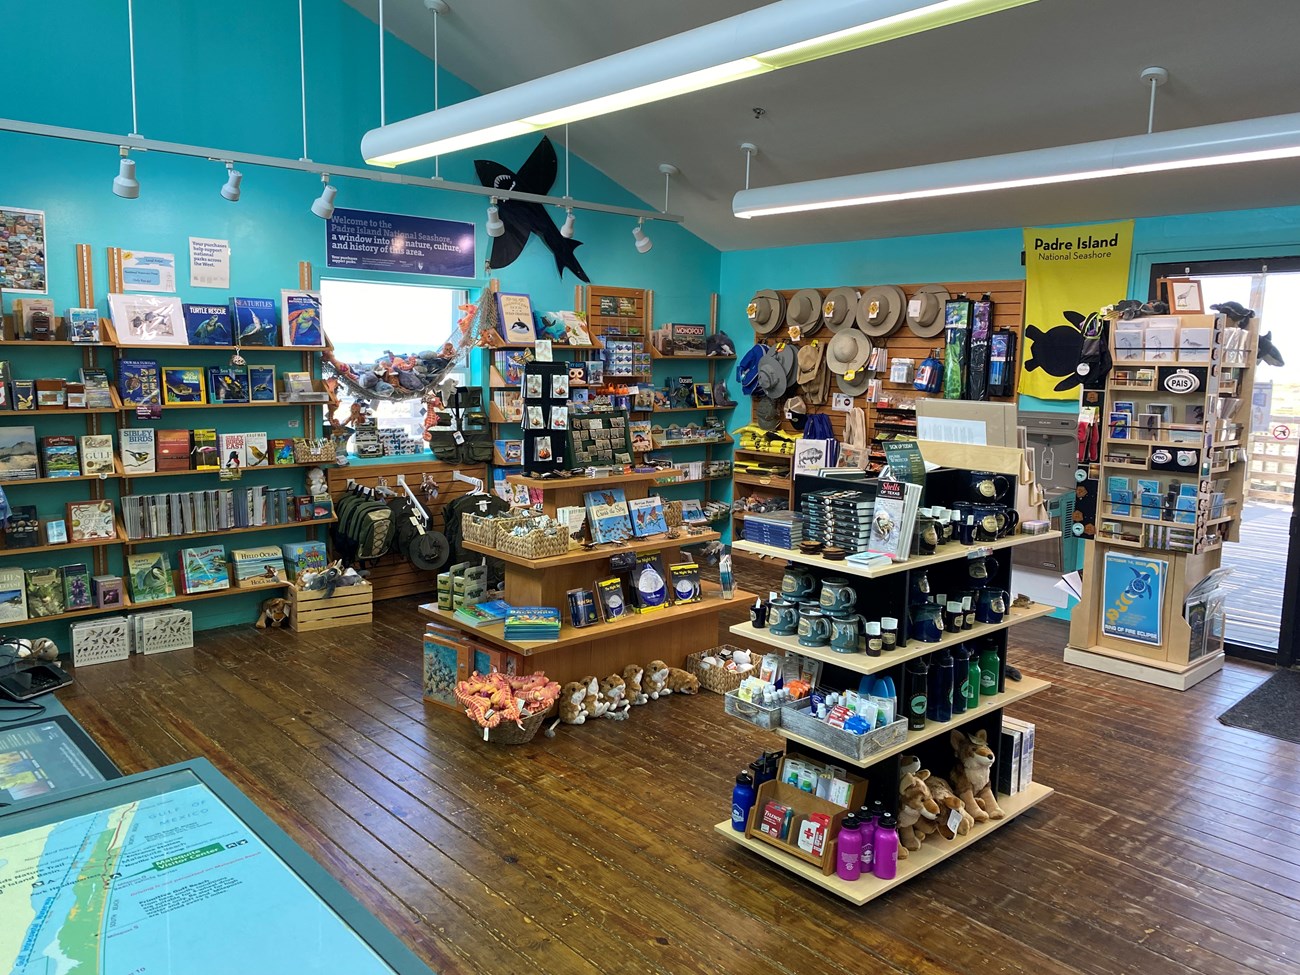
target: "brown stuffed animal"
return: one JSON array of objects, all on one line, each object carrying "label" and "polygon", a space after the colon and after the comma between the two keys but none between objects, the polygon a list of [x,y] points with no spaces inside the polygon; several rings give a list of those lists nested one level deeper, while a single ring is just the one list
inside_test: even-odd
[{"label": "brown stuffed animal", "polygon": [[599,692],[607,706],[604,717],[615,720],[623,720],[627,718],[630,705],[626,698],[626,685],[624,679],[617,674],[612,674],[600,681]]},{"label": "brown stuffed animal", "polygon": [[289,601],[283,598],[271,598],[263,601],[255,626],[259,628],[266,628],[285,627],[289,625],[290,609]]},{"label": "brown stuffed animal", "polygon": [[662,693],[667,694],[675,692],[681,694],[692,695],[699,692],[699,681],[697,676],[683,669],[677,668],[670,668],[665,681],[666,686]]},{"label": "brown stuffed animal", "polygon": [[546,737],[554,737],[556,727],[561,723],[580,725],[585,723],[587,719],[587,713],[584,707],[584,702],[587,695],[587,686],[577,681],[565,683],[562,689],[558,702],[559,707],[558,716],[545,731]]},{"label": "brown stuffed animal", "polygon": [[650,662],[643,677],[642,690],[650,700],[657,700],[665,691],[665,683],[670,669],[664,661],[656,659]]},{"label": "brown stuffed animal", "polygon": [[987,744],[987,732],[982,729],[970,735],[956,729],[951,733],[950,740],[957,759],[951,773],[951,783],[954,791],[961,799],[966,810],[976,822],[1004,818],[1005,813],[998,805],[990,785],[990,771],[996,757]]},{"label": "brown stuffed animal", "polygon": [[[966,810],[962,801],[955,793],[947,781],[941,777],[931,776],[925,781],[932,797],[939,807],[939,814],[933,824],[934,830],[946,839],[951,840],[957,835],[966,835],[974,824],[974,819]],[[959,821],[954,831],[950,824],[952,811],[959,811]]]},{"label": "brown stuffed animal", "polygon": [[647,703],[649,697],[643,692],[642,681],[644,670],[640,665],[630,664],[625,667],[622,675],[625,683],[626,699],[630,705],[637,706]]},{"label": "brown stuffed animal", "polygon": [[900,848],[898,857],[906,858],[909,851],[920,850],[924,834],[916,831],[915,827],[922,818],[932,818],[938,814],[939,808],[932,798],[926,784],[930,773],[926,770],[921,770],[916,773],[904,773],[899,783],[898,828]]},{"label": "brown stuffed animal", "polygon": [[598,718],[604,716],[609,707],[608,702],[603,699],[600,693],[600,681],[594,676],[587,676],[580,681],[586,689],[583,705],[589,718]]}]

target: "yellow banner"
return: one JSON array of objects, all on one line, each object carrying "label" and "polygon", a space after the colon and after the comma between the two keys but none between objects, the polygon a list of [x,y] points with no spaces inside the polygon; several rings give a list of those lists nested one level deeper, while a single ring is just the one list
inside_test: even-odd
[{"label": "yellow banner", "polygon": [[1078,400],[1083,377],[1078,370],[1083,342],[1083,330],[1101,308],[1127,297],[1134,221],[1130,221],[1063,228],[1025,228],[1026,281],[1025,328],[1019,380],[1019,393],[1050,400]]}]

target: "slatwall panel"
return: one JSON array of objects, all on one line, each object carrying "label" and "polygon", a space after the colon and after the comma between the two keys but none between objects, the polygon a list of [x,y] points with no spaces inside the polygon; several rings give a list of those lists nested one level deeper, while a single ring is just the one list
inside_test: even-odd
[{"label": "slatwall panel", "polygon": [[[453,465],[430,459],[383,464],[372,464],[327,468],[328,489],[336,504],[346,490],[349,478],[363,485],[375,487],[381,478],[387,478],[389,487],[397,491],[397,476],[403,474],[417,497],[423,502],[421,487],[423,475],[427,472],[433,475],[439,491],[438,497],[427,505],[431,518],[431,529],[440,532],[445,530],[442,515],[443,507],[456,497],[468,493],[472,487],[452,477],[457,469],[467,476],[479,478],[489,483],[486,465]],[[376,601],[411,595],[419,595],[436,592],[436,573],[418,569],[401,556],[390,554],[378,561],[370,572]]]}]

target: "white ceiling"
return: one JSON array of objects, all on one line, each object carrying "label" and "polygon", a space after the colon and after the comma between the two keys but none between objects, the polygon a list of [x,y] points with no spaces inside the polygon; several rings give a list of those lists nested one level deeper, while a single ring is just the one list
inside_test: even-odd
[{"label": "white ceiling", "polygon": [[[1164,65],[1171,74],[1157,102],[1156,127],[1166,129],[1300,111],[1300,4],[1292,0],[1043,0],[1003,13],[570,126],[571,149],[654,207],[663,205],[662,161],[679,166],[670,206],[694,233],[723,250],[1300,203],[1300,161],[1210,169],[746,220],[731,216],[731,195],[743,186],[744,140],[761,147],[752,169],[752,185],[775,184],[1116,137],[1145,131],[1148,98],[1137,77],[1145,65]],[[439,22],[441,64],[482,92],[500,89],[763,5],[743,0],[542,0],[449,0],[452,8]],[[431,16],[422,0],[385,0],[385,25],[396,35],[432,56]],[[374,20],[378,0],[345,0]]]}]

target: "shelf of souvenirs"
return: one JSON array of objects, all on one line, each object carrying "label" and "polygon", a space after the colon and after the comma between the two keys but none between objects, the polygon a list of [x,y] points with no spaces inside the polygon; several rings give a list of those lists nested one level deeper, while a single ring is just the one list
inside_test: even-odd
[{"label": "shelf of souvenirs", "polygon": [[[103,407],[69,407],[62,405],[34,405],[30,408],[18,408],[0,412],[0,420],[11,420],[16,422],[31,421],[37,418],[44,419],[56,416],[70,415],[81,416],[96,414],[113,414],[121,412],[124,407],[117,390],[110,386],[108,390],[112,405]],[[35,394],[38,398],[40,394],[38,390]],[[15,396],[14,403],[18,402]]]},{"label": "shelf of souvenirs", "polygon": [[689,353],[665,354],[658,351],[651,342],[648,346],[652,360],[707,360],[730,361],[737,359],[735,354],[723,355],[716,355],[705,353]]}]

